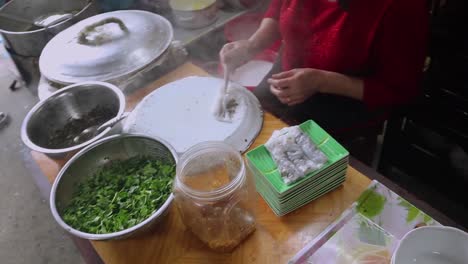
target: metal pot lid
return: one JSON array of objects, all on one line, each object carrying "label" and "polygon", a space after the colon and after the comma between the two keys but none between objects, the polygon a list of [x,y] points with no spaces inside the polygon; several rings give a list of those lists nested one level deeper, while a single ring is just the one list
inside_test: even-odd
[{"label": "metal pot lid", "polygon": [[161,16],[146,11],[126,10],[105,13],[88,18],[74,25],[55,36],[46,46],[42,52],[39,62],[41,73],[49,80],[60,83],[74,83],[86,81],[108,81],[116,78],[135,73],[154,61],[164,53],[169,46],[173,38],[173,30],[169,21]]}]

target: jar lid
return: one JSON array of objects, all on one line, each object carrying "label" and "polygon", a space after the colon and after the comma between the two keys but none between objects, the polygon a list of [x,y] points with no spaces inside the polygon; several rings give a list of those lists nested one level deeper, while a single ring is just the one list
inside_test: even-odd
[{"label": "jar lid", "polygon": [[55,82],[67,84],[93,80],[107,81],[138,72],[161,56],[169,46],[173,38],[173,31],[170,22],[161,16],[147,11],[127,10],[104,13],[88,18],[72,26],[55,36],[45,47],[40,57],[39,64],[41,72],[47,79]]}]

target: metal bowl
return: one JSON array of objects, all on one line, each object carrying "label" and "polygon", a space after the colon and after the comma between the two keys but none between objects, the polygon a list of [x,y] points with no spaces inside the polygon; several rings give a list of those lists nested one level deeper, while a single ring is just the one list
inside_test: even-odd
[{"label": "metal bowl", "polygon": [[65,87],[52,94],[49,98],[36,104],[27,115],[24,120],[21,129],[21,137],[24,143],[31,149],[45,154],[52,158],[57,159],[64,158],[69,154],[75,152],[109,134],[112,128],[108,128],[93,138],[80,144],[60,149],[51,148],[49,138],[56,130],[61,129],[69,122],[71,118],[78,118],[88,113],[97,106],[106,106],[112,111],[115,117],[119,117],[124,113],[125,107],[125,97],[120,89],[112,84],[100,82],[86,82]]},{"label": "metal bowl", "polygon": [[171,7],[174,19],[177,25],[183,28],[192,29],[196,29],[205,27],[213,23],[217,20],[218,16],[218,8],[217,1],[214,0],[212,1],[207,0],[206,3],[198,3],[197,1],[175,0],[170,0],[169,4]]},{"label": "metal bowl", "polygon": [[60,212],[69,202],[78,184],[94,174],[97,169],[105,164],[114,160],[125,160],[135,156],[142,155],[172,163],[177,164],[178,157],[174,149],[162,139],[140,135],[130,134],[122,134],[108,137],[100,140],[82,150],[78,153],[69,161],[65,165],[60,172],[53,185],[50,196],[50,205],[53,216],[58,224],[73,235],[86,239],[93,240],[99,240],[122,239],[145,231],[161,220],[168,212],[173,200],[173,195],[171,194],[164,204],[148,218],[142,222],[130,228],[117,232],[105,234],[94,234],[82,232],[73,228],[64,222],[60,214]]}]

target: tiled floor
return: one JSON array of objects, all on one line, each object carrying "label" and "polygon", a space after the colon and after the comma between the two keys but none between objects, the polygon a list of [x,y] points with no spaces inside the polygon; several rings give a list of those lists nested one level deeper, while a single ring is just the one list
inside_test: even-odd
[{"label": "tiled floor", "polygon": [[8,89],[12,79],[11,75],[5,68],[5,61],[0,54],[0,110],[9,114],[11,123],[0,131],[0,263],[4,264],[55,263],[84,263],[74,245],[64,231],[60,229],[53,219],[49,209],[47,193],[41,193],[35,183],[34,177],[41,177],[37,168],[32,162],[29,154],[20,138],[20,127],[23,119],[29,109],[35,104],[37,99],[25,87],[14,92]]}]

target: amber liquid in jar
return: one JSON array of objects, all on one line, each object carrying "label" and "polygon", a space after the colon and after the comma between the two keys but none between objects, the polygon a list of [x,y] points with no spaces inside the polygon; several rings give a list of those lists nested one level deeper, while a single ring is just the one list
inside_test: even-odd
[{"label": "amber liquid in jar", "polygon": [[252,196],[243,161],[239,154],[230,156],[215,152],[216,156],[207,154],[207,157],[195,157],[192,164],[184,164],[194,169],[189,168],[178,172],[174,188],[175,200],[185,226],[202,241],[212,249],[221,252],[230,252],[255,230],[255,220],[251,200]]}]

